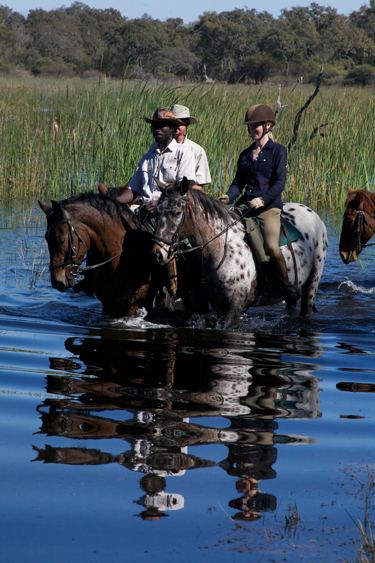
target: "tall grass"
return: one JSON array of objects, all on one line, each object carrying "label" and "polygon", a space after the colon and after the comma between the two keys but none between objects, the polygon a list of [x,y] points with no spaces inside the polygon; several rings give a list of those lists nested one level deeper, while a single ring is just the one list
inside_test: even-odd
[{"label": "tall grass", "polygon": [[[247,108],[255,103],[266,103],[275,109],[278,90],[277,84],[268,86],[159,84],[134,81],[118,81],[86,82],[81,80],[13,79],[1,77],[0,82],[0,198],[56,198],[95,188],[99,180],[113,186],[123,185],[131,178],[137,163],[152,141],[150,130],[143,117],[152,115],[156,107],[169,107],[174,103],[187,105],[200,122],[189,128],[189,136],[204,147],[208,155],[213,181],[208,191],[216,197],[227,189],[235,172],[238,155],[250,142],[243,120]],[[304,202],[315,207],[337,208],[343,203],[348,187],[372,189],[374,181],[374,135],[372,125],[375,103],[372,90],[340,87],[322,89],[302,118],[297,146],[289,152],[288,176],[285,200]],[[293,88],[281,88],[282,109],[274,133],[275,140],[287,146],[292,137],[295,115],[313,91],[315,86],[299,85]],[[322,124],[327,124],[311,139],[314,128]]]}]

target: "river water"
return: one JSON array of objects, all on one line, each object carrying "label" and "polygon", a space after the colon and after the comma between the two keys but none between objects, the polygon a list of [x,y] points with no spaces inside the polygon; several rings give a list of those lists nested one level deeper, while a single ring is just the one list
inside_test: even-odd
[{"label": "river water", "polygon": [[166,561],[190,562],[355,561],[362,542],[359,526],[371,519],[374,477],[375,391],[375,271],[371,248],[365,251],[362,263],[344,266],[338,255],[339,217],[327,215],[330,247],[316,304],[318,312],[308,321],[288,316],[281,307],[251,309],[243,316],[240,327],[234,331],[203,330],[195,326],[176,328],[163,321],[152,323],[140,317],[116,322],[102,317],[100,304],[93,298],[71,292],[59,293],[49,285],[47,249],[44,240],[45,218],[37,206],[3,205],[0,211],[0,280],[0,476],[1,494],[0,559],[2,563],[47,561],[51,562]]}]

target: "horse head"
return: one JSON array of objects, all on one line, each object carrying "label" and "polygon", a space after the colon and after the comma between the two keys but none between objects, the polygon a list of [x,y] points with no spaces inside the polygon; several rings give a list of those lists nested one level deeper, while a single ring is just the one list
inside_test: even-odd
[{"label": "horse head", "polygon": [[81,235],[73,225],[71,218],[67,210],[58,201],[52,201],[52,207],[49,207],[38,201],[39,205],[47,218],[47,228],[45,236],[48,246],[50,257],[50,261],[51,283],[54,288],[62,292],[73,286],[77,283],[77,279],[78,269],[84,259],[89,246],[83,239]]},{"label": "horse head", "polygon": [[339,246],[340,256],[344,264],[348,264],[357,260],[360,253],[370,238],[374,235],[375,229],[375,194],[365,190],[354,190],[349,188],[343,220]]},{"label": "horse head", "polygon": [[162,193],[155,211],[157,224],[153,239],[154,243],[151,249],[151,254],[156,260],[158,264],[162,265],[167,263],[180,241],[188,237],[189,233],[187,224],[187,220],[191,211],[191,202],[189,196],[190,188],[196,183],[184,177],[181,181],[166,184],[154,179]]}]

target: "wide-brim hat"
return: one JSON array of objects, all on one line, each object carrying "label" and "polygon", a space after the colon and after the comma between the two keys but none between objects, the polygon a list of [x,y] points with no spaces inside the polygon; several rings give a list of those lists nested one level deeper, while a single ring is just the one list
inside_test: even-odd
[{"label": "wide-brim hat", "polygon": [[185,121],[189,121],[189,124],[192,124],[197,123],[197,119],[191,116],[190,117],[190,112],[189,108],[178,104],[174,104],[173,106],[172,104],[171,110],[177,118],[182,120]]},{"label": "wide-brim hat", "polygon": [[183,121],[177,118],[172,111],[165,108],[157,108],[153,115],[151,119],[144,117],[145,121],[148,123],[163,123],[167,124],[168,122],[173,123],[177,125],[184,125]]}]

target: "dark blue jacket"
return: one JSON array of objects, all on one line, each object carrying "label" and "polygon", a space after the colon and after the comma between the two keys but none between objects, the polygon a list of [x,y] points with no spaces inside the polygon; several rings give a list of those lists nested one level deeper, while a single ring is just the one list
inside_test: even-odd
[{"label": "dark blue jacket", "polygon": [[281,194],[284,189],[286,180],[287,152],[284,146],[269,139],[256,160],[252,161],[251,153],[255,146],[255,142],[241,153],[238,161],[236,174],[234,179],[228,190],[229,203],[233,203],[243,191],[245,189],[244,195],[237,201],[236,206],[255,198],[260,197],[264,200],[265,206],[257,209],[255,214],[261,213],[267,209],[275,207],[282,209],[283,205],[282,201]]}]

